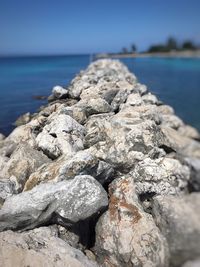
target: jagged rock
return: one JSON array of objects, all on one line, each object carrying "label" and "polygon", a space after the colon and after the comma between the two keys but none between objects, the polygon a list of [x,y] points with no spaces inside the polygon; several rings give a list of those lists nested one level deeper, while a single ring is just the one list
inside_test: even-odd
[{"label": "jagged rock", "polygon": [[178,129],[184,125],[182,120],[175,115],[173,114],[164,114],[160,117],[162,117],[162,125],[167,126],[165,127],[170,127],[174,129]]},{"label": "jagged rock", "polygon": [[200,258],[190,261],[188,261],[180,267],[199,267],[200,265]]},{"label": "jagged rock", "polygon": [[22,115],[15,121],[14,125],[17,126],[23,125],[27,123],[31,120],[31,115],[29,111],[28,113],[26,113]]},{"label": "jagged rock", "polygon": [[17,182],[18,186],[22,190],[25,183],[28,178],[32,172],[36,171],[41,165],[51,162],[51,160],[40,151],[35,150],[26,143],[21,143],[15,150],[3,169],[2,172],[8,178],[12,177]]},{"label": "jagged rock", "polygon": [[80,175],[69,181],[64,181],[54,184],[42,184],[35,187],[32,190],[18,194],[6,199],[0,211],[0,231],[11,229],[32,229],[37,226],[48,222],[52,219],[52,215],[57,220],[61,222],[71,224],[89,217],[107,205],[107,194],[103,188],[93,177],[85,175]]},{"label": "jagged rock", "polygon": [[83,125],[86,122],[87,118],[85,109],[77,106],[75,105],[74,105],[70,107],[66,107],[60,108],[59,114],[65,114],[70,116],[79,123]]},{"label": "jagged rock", "polygon": [[179,127],[178,131],[181,135],[194,139],[200,140],[200,134],[194,127],[187,125],[181,125],[183,126]]},{"label": "jagged rock", "polygon": [[153,121],[148,120],[144,121],[140,120],[139,121],[135,120],[132,123],[129,117],[125,118],[117,117],[114,116],[110,122],[105,120],[90,120],[86,126],[85,146],[90,147],[90,152],[100,158],[109,163],[110,163],[119,168],[129,168],[135,164],[138,160],[142,160],[144,158],[144,154],[148,153],[155,147],[159,147],[162,140],[162,134],[159,129]]},{"label": "jagged rock", "polygon": [[105,266],[118,266],[122,267],[131,266],[136,266],[140,267],[145,266],[168,266],[168,248],[165,240],[156,226],[151,215],[144,212],[137,199],[133,179],[124,177],[113,181],[109,188],[110,199],[109,202],[109,208],[107,212],[103,214],[97,224],[96,231],[96,240],[95,249],[99,263]]},{"label": "jagged rock", "polygon": [[191,176],[189,182],[189,188],[191,191],[195,191],[200,192],[200,159],[194,158],[184,158],[184,161],[190,166],[191,170]]},{"label": "jagged rock", "polygon": [[52,181],[53,180],[57,182],[59,181],[66,180],[70,179],[77,175],[84,174],[84,175],[89,174],[96,178],[99,182],[103,184],[111,179],[114,171],[111,165],[107,163],[100,160],[86,150],[77,152],[72,158],[67,158],[64,156],[55,161],[50,164],[46,164],[44,165],[31,175],[25,185],[25,191],[32,189],[36,185],[42,182]]},{"label": "jagged rock", "polygon": [[11,133],[5,140],[5,142],[9,141],[10,142],[14,142],[18,144],[18,143],[22,142],[26,142],[30,145],[34,147],[36,144],[35,140],[36,136],[34,130],[34,128],[28,123],[29,124],[22,125],[15,128]]},{"label": "jagged rock", "polygon": [[72,153],[77,151],[83,149],[83,141],[82,141],[84,134],[84,127],[81,125],[70,116],[63,114],[58,115],[54,115],[52,119],[49,124],[46,124],[41,133],[39,133],[36,139],[37,145],[41,150],[51,158],[54,159],[58,157],[63,154],[71,155]]},{"label": "jagged rock", "polygon": [[200,256],[200,213],[198,212],[200,209],[200,194],[196,193],[192,193],[192,194],[180,197],[167,196],[163,196],[155,197],[153,203],[153,211],[157,224],[166,238],[169,245],[171,266],[179,266],[188,260],[192,260]]},{"label": "jagged rock", "polygon": [[171,106],[165,105],[159,105],[158,107],[157,105],[157,109],[159,113],[159,114],[168,115],[173,115],[174,114],[174,110]]},{"label": "jagged rock", "polygon": [[17,193],[16,186],[16,184],[12,181],[8,179],[1,179],[0,177],[0,206],[2,205],[5,199],[13,195],[13,194]]},{"label": "jagged rock", "polygon": [[7,231],[0,234],[0,266],[5,267],[9,267],[13,266],[18,267],[26,266],[33,267],[42,267],[46,266],[51,267],[64,267],[68,266],[79,267],[96,267],[98,266],[95,262],[91,261],[80,251],[72,247],[65,242],[59,238],[47,228],[43,227],[43,228],[34,229],[34,230],[23,233],[15,233],[11,231]]},{"label": "jagged rock", "polygon": [[87,116],[93,115],[94,114],[103,113],[107,113],[111,111],[111,108],[109,104],[104,99],[100,98],[90,98],[90,99],[78,101],[80,102],[76,105],[79,107],[80,107],[86,111]]},{"label": "jagged rock", "polygon": [[132,106],[138,106],[142,104],[143,102],[143,101],[139,93],[133,93],[135,94],[130,94],[127,99],[126,104]]},{"label": "jagged rock", "polygon": [[198,142],[194,140],[182,135],[177,131],[169,127],[161,126],[161,130],[163,134],[165,137],[163,140],[163,144],[177,152],[181,155],[185,157],[193,157],[200,158],[200,142]]},{"label": "jagged rock", "polygon": [[2,141],[6,138],[5,137],[1,132],[0,134],[0,141]]},{"label": "jagged rock", "polygon": [[142,96],[146,94],[148,90],[146,85],[138,83],[136,83],[134,87],[134,90],[139,93],[140,93],[141,97]]},{"label": "jagged rock", "polygon": [[147,158],[137,164],[134,169],[130,174],[133,178],[135,182],[136,186],[136,190],[137,194],[142,195],[166,195],[170,194],[174,195],[182,193],[187,192],[187,188],[190,175],[189,169],[187,166],[183,166],[178,160],[170,158],[163,157],[154,160]]},{"label": "jagged rock", "polygon": [[60,86],[55,86],[54,88],[53,86],[52,92],[53,96],[57,99],[62,99],[67,97],[68,95],[68,90]]},{"label": "jagged rock", "polygon": [[158,100],[156,96],[150,93],[149,93],[147,94],[146,94],[142,96],[142,101],[143,99],[144,103],[149,104],[153,104],[154,105],[158,104]]}]

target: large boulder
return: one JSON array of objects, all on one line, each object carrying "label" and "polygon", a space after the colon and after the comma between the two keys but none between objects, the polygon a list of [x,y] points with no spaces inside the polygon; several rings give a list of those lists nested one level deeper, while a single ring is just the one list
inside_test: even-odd
[{"label": "large boulder", "polygon": [[24,190],[30,190],[35,186],[41,183],[52,181],[56,182],[70,179],[77,175],[87,175],[85,174],[91,175],[96,179],[102,184],[109,182],[112,177],[114,171],[111,165],[105,162],[100,160],[93,155],[87,150],[78,151],[73,157],[69,158],[65,156],[60,157],[58,160],[52,162],[52,163],[41,166],[37,171],[32,173],[26,183]]},{"label": "large boulder", "polygon": [[31,174],[31,173],[35,171],[42,165],[46,163],[50,163],[51,161],[48,157],[41,152],[34,149],[26,143],[21,143],[15,150],[6,164],[2,171],[4,175],[15,180],[17,182],[18,186],[22,190],[25,183],[28,178]]},{"label": "large boulder", "polygon": [[161,230],[163,234],[166,238],[169,245],[170,253],[170,258],[171,266],[180,266],[185,262],[189,260],[193,260],[198,257],[200,257],[200,212],[199,214],[200,206],[200,194],[196,193],[192,193],[192,194],[180,197],[166,196],[159,196],[154,198],[153,205],[153,213],[155,217],[158,226]]},{"label": "large boulder", "polygon": [[82,252],[72,247],[62,240],[58,238],[57,233],[52,232],[49,228],[44,227],[42,228],[38,228],[34,230],[23,233],[17,233],[10,231],[0,233],[0,266],[5,267],[9,267],[13,266],[18,267],[23,267],[27,266],[32,267],[42,267],[46,266],[51,267],[95,267],[99,266],[94,262],[90,261]]},{"label": "large boulder", "polygon": [[183,193],[187,191],[188,186],[188,182],[190,178],[190,172],[188,167],[181,164],[178,160],[172,158],[162,157],[157,159],[153,159],[147,158],[142,161],[140,161],[130,173],[134,180],[136,184],[136,191],[138,195],[142,196],[147,195],[145,196],[152,195],[166,195],[170,194],[174,195]]},{"label": "large boulder", "polygon": [[84,127],[68,115],[64,114],[54,115],[49,122],[38,135],[36,139],[37,144],[38,148],[42,150],[49,157],[53,159],[57,158],[63,154],[68,154],[69,156],[75,152],[83,148]]},{"label": "large boulder", "polygon": [[27,229],[31,229],[39,225],[50,222],[53,219],[63,223],[64,224],[71,224],[88,218],[107,205],[107,196],[106,192],[103,188],[93,177],[85,175],[80,175],[69,181],[64,181],[54,184],[42,184],[35,187],[32,190],[18,194],[6,199],[0,211],[0,231],[10,229],[14,230],[19,229],[23,230]]},{"label": "large boulder", "polygon": [[138,201],[135,191],[134,181],[129,177],[122,177],[112,182],[109,188],[110,199],[109,200],[109,207],[107,212],[103,214],[97,224],[96,231],[96,241],[95,248],[99,263],[105,266],[118,266],[123,267],[130,266],[147,267],[152,266],[163,267],[168,266],[168,248],[165,239],[157,228],[151,215],[144,212]]}]

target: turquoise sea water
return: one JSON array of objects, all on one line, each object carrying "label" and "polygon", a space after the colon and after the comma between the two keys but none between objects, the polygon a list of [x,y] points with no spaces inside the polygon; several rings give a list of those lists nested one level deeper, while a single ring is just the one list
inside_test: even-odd
[{"label": "turquoise sea water", "polygon": [[[86,55],[80,56],[60,56],[38,57],[8,58],[0,58],[0,132],[7,135],[13,128],[12,124],[18,116],[28,111],[33,112],[37,110],[45,101],[34,100],[32,97],[36,95],[49,95],[53,86],[58,85],[66,86],[70,81],[80,70],[85,68],[90,63],[90,57]],[[200,59],[177,59],[155,58],[129,58],[121,60],[127,65],[131,71],[135,73],[141,83],[145,83],[151,91],[167,104],[173,106],[177,114],[186,122],[196,127],[200,130]]]}]

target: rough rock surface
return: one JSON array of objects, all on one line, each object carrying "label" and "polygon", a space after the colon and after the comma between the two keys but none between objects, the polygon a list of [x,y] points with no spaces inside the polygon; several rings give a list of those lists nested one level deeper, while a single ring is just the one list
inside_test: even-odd
[{"label": "rough rock surface", "polygon": [[75,222],[86,219],[93,215],[101,209],[107,206],[107,196],[105,191],[102,187],[92,176],[80,175],[69,181],[64,181],[54,184],[43,184],[38,186],[27,192],[24,192],[6,199],[0,211],[0,231],[10,229],[14,230],[17,229],[30,229],[47,222],[52,219],[62,221],[67,224],[75,223]]},{"label": "rough rock surface", "polygon": [[136,196],[134,183],[133,179],[124,177],[113,181],[109,188],[110,198],[108,211],[101,217],[97,225],[96,234],[97,234],[96,247],[97,254],[101,263],[105,266],[158,266],[160,267],[168,265],[168,249],[167,244],[155,224],[151,215],[144,212]]},{"label": "rough rock surface", "polygon": [[98,265],[94,262],[90,261],[83,253],[76,249],[68,245],[68,244],[57,237],[56,233],[52,233],[49,228],[40,228],[20,234],[9,231],[4,232],[0,233],[0,266],[4,267],[8,266],[23,267],[27,266],[34,267],[42,267],[46,266],[51,267],[97,267]]},{"label": "rough rock surface", "polygon": [[[200,165],[200,133],[191,126],[185,124],[175,113],[173,108],[163,103],[142,84],[138,82],[134,74],[130,73],[125,65],[117,61],[106,59],[92,62],[86,70],[80,72],[65,89],[59,86],[54,87],[48,103],[36,113],[21,117],[19,126],[6,138],[0,134],[0,232],[0,265],[5,267],[16,266],[80,266],[127,267],[159,267],[194,266],[199,262],[200,233],[199,227]],[[83,253],[87,255],[93,262],[89,261]],[[46,230],[37,227],[46,226]],[[34,229],[28,232],[23,232],[28,229]],[[17,232],[5,231],[9,229]]]},{"label": "rough rock surface", "polygon": [[171,196],[165,196],[155,197],[153,207],[153,212],[156,219],[157,224],[166,238],[168,242],[170,251],[171,259],[171,266],[181,266],[185,261],[192,260],[200,256],[200,212],[199,214],[200,206],[200,194],[196,193],[193,193],[189,195],[176,198]]}]

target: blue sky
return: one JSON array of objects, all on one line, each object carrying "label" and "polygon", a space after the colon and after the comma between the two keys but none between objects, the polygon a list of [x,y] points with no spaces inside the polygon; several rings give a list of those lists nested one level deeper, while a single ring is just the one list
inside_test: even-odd
[{"label": "blue sky", "polygon": [[179,41],[190,38],[199,43],[200,43],[200,0],[95,0],[0,0],[0,54],[4,55],[21,54],[62,54],[87,53],[120,51],[123,46],[129,47],[131,43],[135,43],[140,51],[146,49],[150,44],[158,42],[164,42],[169,35],[174,35]]}]

